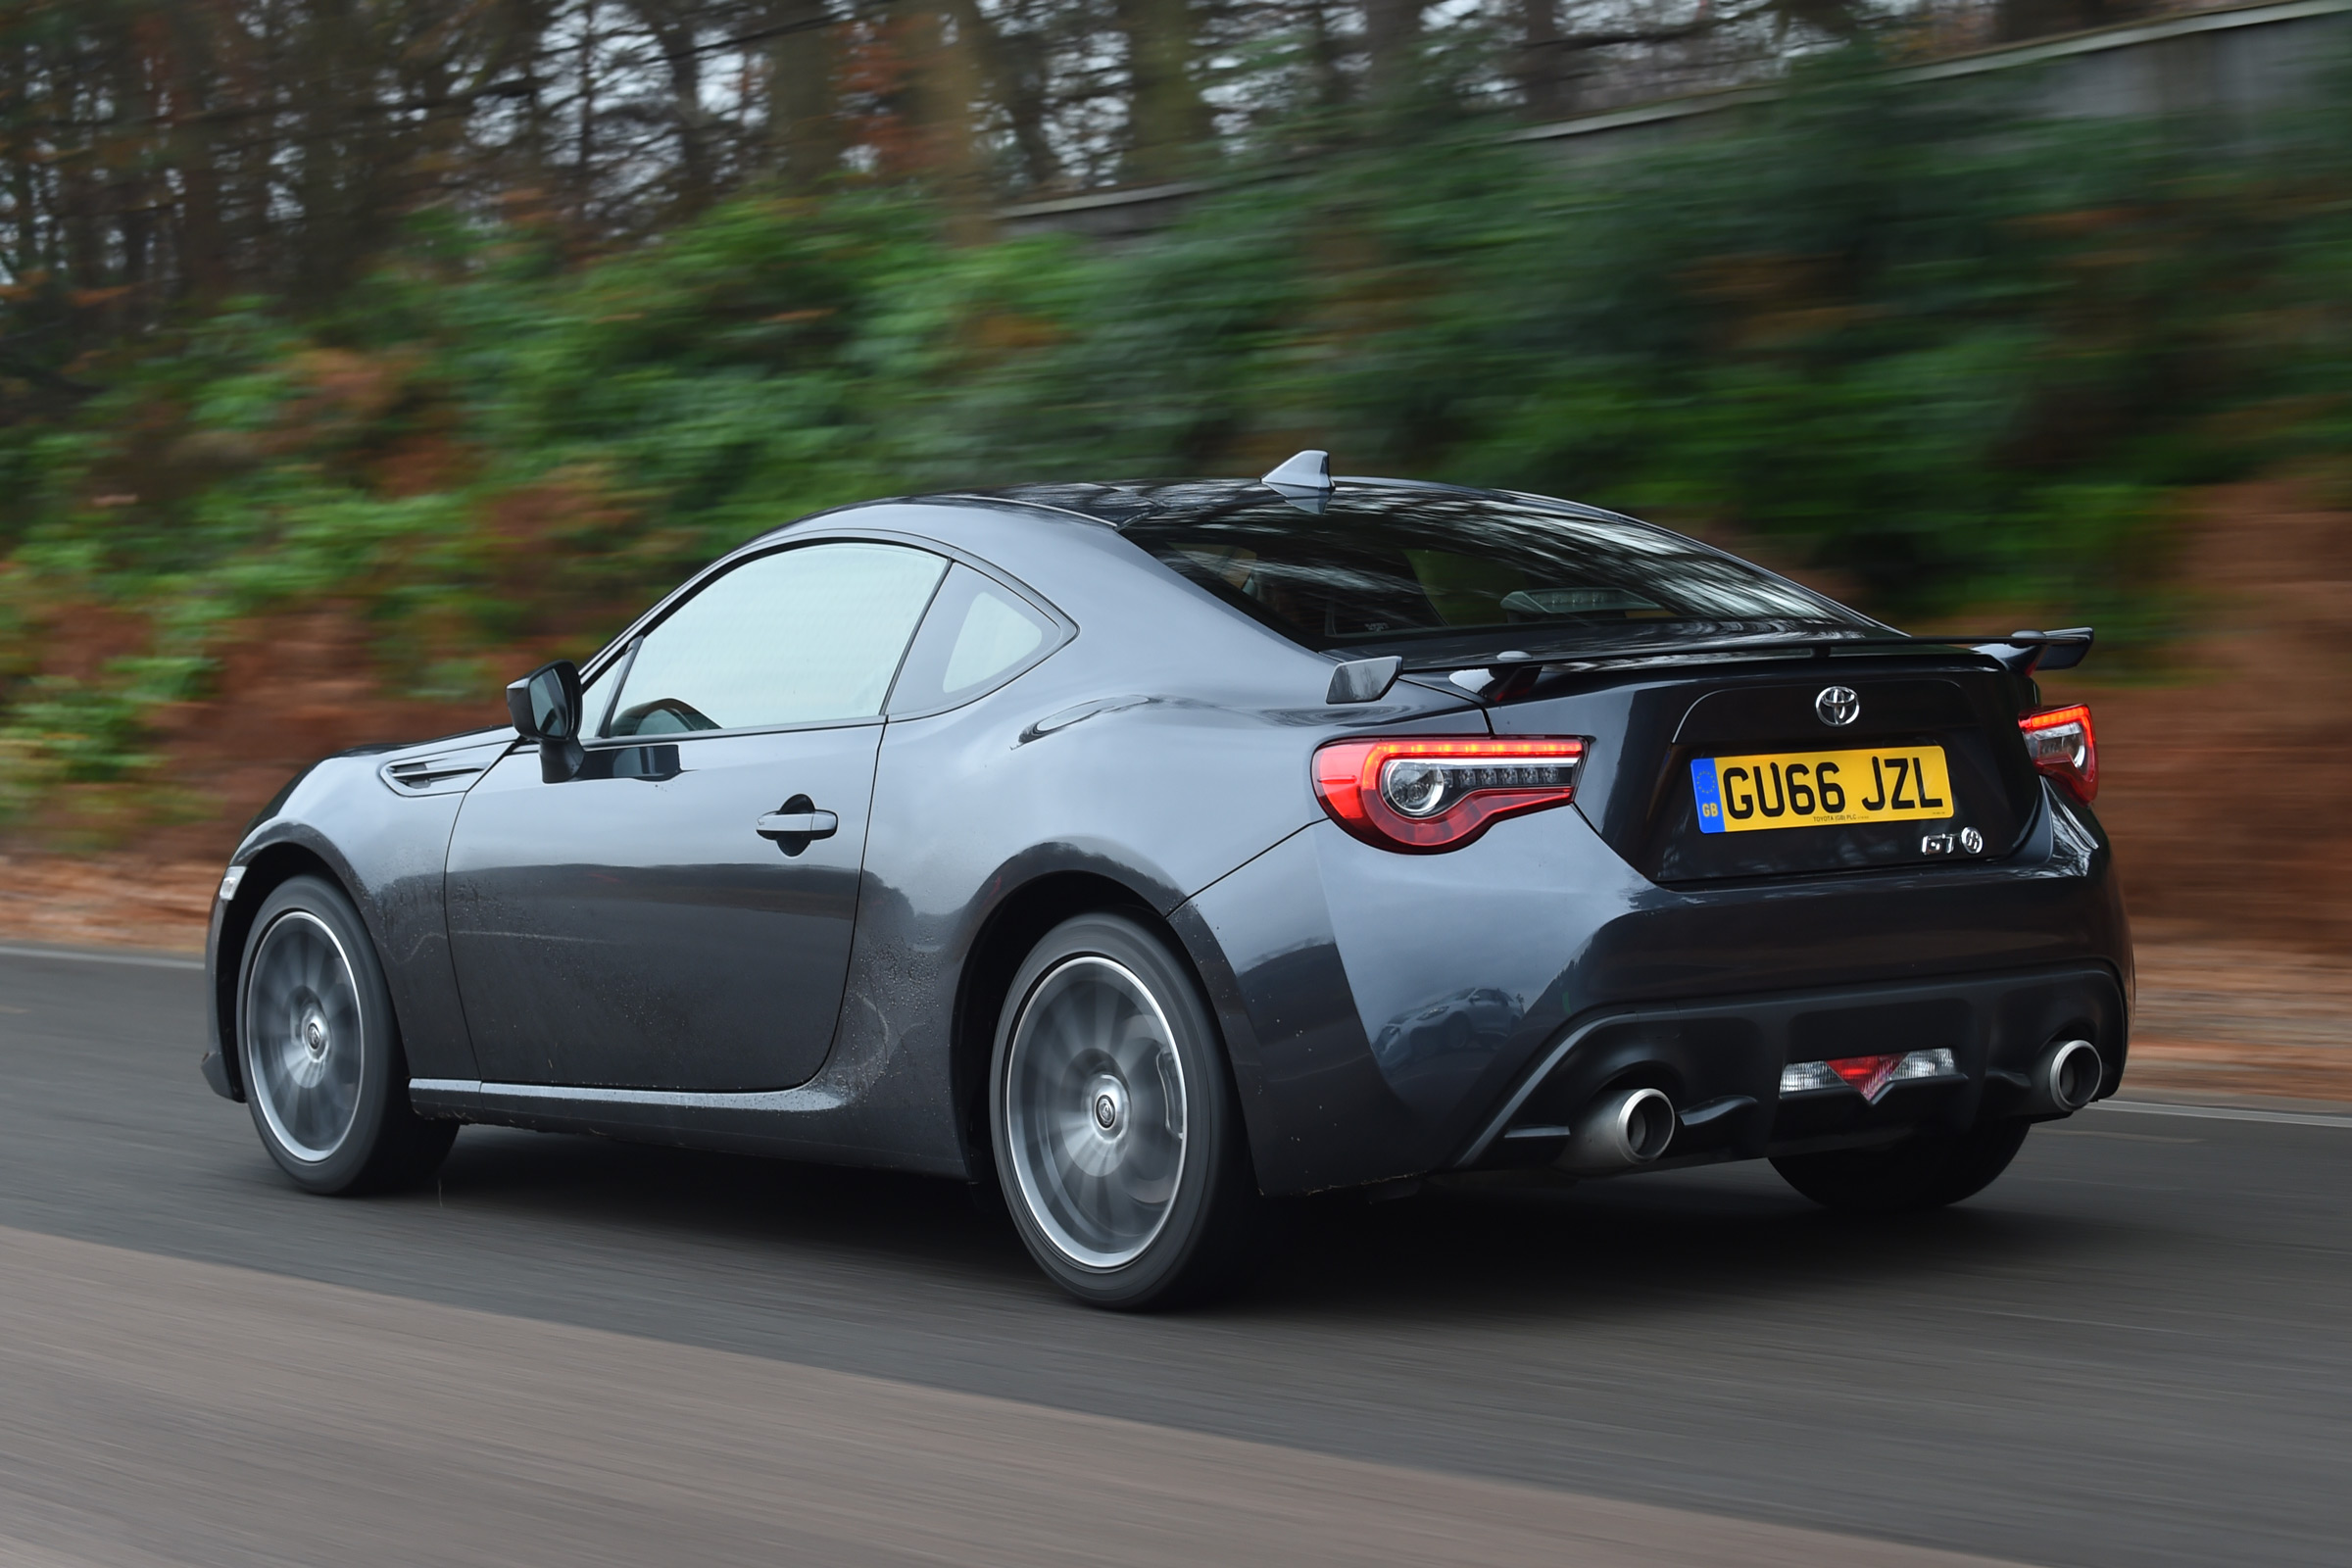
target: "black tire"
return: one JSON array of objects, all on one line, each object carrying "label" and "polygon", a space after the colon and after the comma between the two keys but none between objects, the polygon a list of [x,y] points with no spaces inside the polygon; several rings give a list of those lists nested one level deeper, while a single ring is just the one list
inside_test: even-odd
[{"label": "black tire", "polygon": [[319,878],[300,875],[272,890],[257,913],[240,966],[235,1016],[237,1046],[249,1108],[266,1150],[298,1186],[328,1196],[386,1191],[419,1183],[439,1167],[456,1137],[457,1123],[419,1119],[409,1102],[407,1066],[380,962],[356,908],[340,889]]},{"label": "black tire", "polygon": [[1833,1210],[1863,1214],[1897,1214],[1942,1206],[1965,1200],[1985,1188],[2005,1170],[2022,1147],[2032,1123],[2018,1117],[1984,1123],[1962,1135],[1923,1134],[1881,1148],[1830,1152],[1773,1158],[1774,1167],[1798,1193]]},{"label": "black tire", "polygon": [[1124,915],[1098,913],[1075,917],[1048,933],[1017,971],[999,1021],[990,1074],[989,1128],[1004,1205],[1038,1265],[1070,1295],[1095,1306],[1132,1310],[1200,1303],[1240,1284],[1255,1261],[1266,1223],[1220,1033],[1188,966],[1162,939]]}]

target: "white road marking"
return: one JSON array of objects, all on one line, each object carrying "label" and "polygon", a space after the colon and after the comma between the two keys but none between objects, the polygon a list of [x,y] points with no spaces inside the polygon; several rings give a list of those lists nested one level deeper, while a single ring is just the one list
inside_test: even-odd
[{"label": "white road marking", "polygon": [[2201,1138],[2186,1136],[2167,1136],[2057,1125],[2041,1129],[2044,1134],[2176,1145],[2192,1145],[2204,1142]]},{"label": "white road marking", "polygon": [[205,964],[199,959],[126,953],[113,953],[5,945],[0,945],[0,956],[55,959],[186,970],[202,970]]},{"label": "white road marking", "polygon": [[2096,1102],[2090,1109],[2153,1115],[2278,1124],[2352,1129],[2352,1114],[2341,1115],[2269,1110],[2251,1108],[2108,1100]]}]

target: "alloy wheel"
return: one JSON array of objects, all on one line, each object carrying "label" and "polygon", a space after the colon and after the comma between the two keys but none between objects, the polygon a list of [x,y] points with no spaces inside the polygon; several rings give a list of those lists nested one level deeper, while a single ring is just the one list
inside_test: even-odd
[{"label": "alloy wheel", "polygon": [[293,1157],[310,1163],[326,1160],[349,1138],[359,1107],[364,1047],[364,1023],[358,984],[340,941],[325,923],[304,909],[291,909],[280,915],[261,937],[249,974],[243,1018],[250,1089],[272,1133]]},{"label": "alloy wheel", "polygon": [[1136,1259],[1164,1228],[1182,1179],[1187,1144],[1187,1097],[1183,1069],[1167,1015],[1147,985],[1126,967],[1102,956],[1080,956],[1056,964],[1035,986],[1015,1022],[1005,1058],[1004,1130],[1025,1206],[1054,1248],[1081,1268],[1111,1271]]}]

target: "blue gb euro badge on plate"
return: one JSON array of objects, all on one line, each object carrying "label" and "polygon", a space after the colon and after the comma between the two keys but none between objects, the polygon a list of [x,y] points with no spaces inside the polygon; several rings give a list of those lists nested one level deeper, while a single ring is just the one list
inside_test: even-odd
[{"label": "blue gb euro badge on plate", "polygon": [[1690,764],[1699,827],[1703,833],[1723,833],[1726,829],[1714,759],[1695,759]]}]

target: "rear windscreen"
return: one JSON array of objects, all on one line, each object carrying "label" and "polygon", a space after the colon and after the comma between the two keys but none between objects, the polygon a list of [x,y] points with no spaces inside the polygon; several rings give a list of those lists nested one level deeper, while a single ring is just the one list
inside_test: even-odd
[{"label": "rear windscreen", "polygon": [[1277,501],[1152,514],[1128,523],[1121,532],[1175,569],[1299,642],[1318,648],[1430,638],[1498,628],[1526,628],[1531,641],[1553,645],[1585,641],[1646,622],[1758,623],[1868,626],[1872,623],[1800,587],[1681,536],[1627,519],[1584,516],[1490,497],[1460,497],[1344,483],[1320,515]]}]

